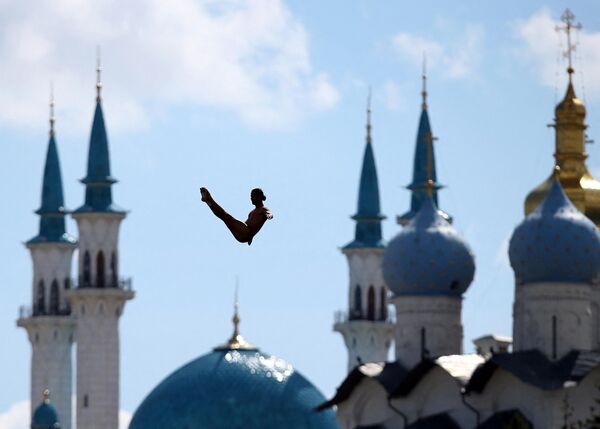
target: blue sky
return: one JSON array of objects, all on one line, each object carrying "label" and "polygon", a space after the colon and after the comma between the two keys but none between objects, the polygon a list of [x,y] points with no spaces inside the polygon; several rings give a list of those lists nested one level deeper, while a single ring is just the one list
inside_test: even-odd
[{"label": "blue sky", "polygon": [[[464,299],[465,351],[472,350],[471,339],[487,333],[511,334],[513,279],[505,252],[512,229],[522,220],[524,195],[551,173],[554,133],[545,125],[552,121],[554,105],[565,94],[565,66],[560,54],[565,44],[552,29],[564,9],[570,6],[583,26],[574,63],[576,92],[586,101],[590,138],[596,138],[600,120],[600,7],[594,2],[483,2],[307,1],[148,2],[41,2],[37,8],[0,0],[0,139],[3,151],[0,178],[4,206],[0,218],[3,229],[0,245],[4,290],[0,304],[0,337],[8,350],[0,355],[0,394],[0,429],[12,429],[20,417],[11,407],[28,398],[30,347],[24,331],[14,327],[19,305],[30,304],[31,260],[22,243],[36,233],[43,161],[46,152],[49,80],[54,81],[57,110],[57,134],[67,206],[74,209],[81,204],[89,133],[93,113],[96,45],[102,46],[104,109],[110,143],[113,173],[120,181],[114,188],[115,202],[131,211],[121,230],[121,271],[132,278],[138,297],[127,305],[121,325],[121,405],[132,413],[150,390],[170,372],[229,337],[235,277],[240,277],[241,332],[261,349],[291,362],[329,397],[344,377],[347,355],[340,335],[332,332],[333,312],[346,307],[348,271],[339,247],[351,240],[365,130],[365,102],[369,84],[373,90],[373,139],[385,222],[384,235],[389,239],[400,230],[393,219],[408,208],[410,175],[419,112],[422,52],[427,51],[430,118],[437,143],[438,179],[448,187],[440,192],[440,206],[454,217],[457,230],[468,240],[476,256],[476,277]],[[242,218],[250,209],[248,194],[253,186],[262,186],[275,219],[266,225],[251,247],[237,244],[199,200],[198,187],[205,184],[228,211]],[[588,144],[588,168],[600,177],[600,147]],[[76,234],[74,222],[68,221],[69,232]]]}]

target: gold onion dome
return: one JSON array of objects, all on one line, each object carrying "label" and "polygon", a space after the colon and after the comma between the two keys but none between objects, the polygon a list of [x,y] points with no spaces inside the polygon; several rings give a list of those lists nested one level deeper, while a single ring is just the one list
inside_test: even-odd
[{"label": "gold onion dome", "polygon": [[[585,123],[586,110],[584,104],[576,96],[571,79],[572,69],[570,69],[568,86],[564,99],[556,106],[554,124],[551,124],[555,130],[555,151],[554,155],[556,162],[560,167],[559,180],[564,191],[576,208],[593,221],[596,226],[600,228],[600,183],[589,172],[585,163],[587,156],[585,149],[586,136],[585,131],[587,127]],[[525,214],[528,215],[535,210],[546,197],[551,189],[555,173],[551,173],[547,179],[528,194],[525,203]]]}]

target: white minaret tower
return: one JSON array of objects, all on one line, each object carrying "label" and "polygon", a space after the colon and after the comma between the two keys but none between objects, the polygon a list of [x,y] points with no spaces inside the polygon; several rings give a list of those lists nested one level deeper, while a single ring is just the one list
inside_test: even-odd
[{"label": "white minaret tower", "polygon": [[39,233],[25,244],[32,256],[33,266],[32,308],[22,307],[17,325],[26,329],[32,348],[31,371],[31,398],[32,414],[39,401],[40,394],[47,389],[52,391],[56,410],[64,429],[71,429],[72,363],[71,355],[73,339],[74,321],[64,293],[70,288],[71,264],[73,252],[77,246],[76,240],[65,232],[65,213],[61,173],[54,132],[54,103],[51,98],[50,134],[44,171],[41,206],[36,212],[40,217]]},{"label": "white minaret tower", "polygon": [[348,351],[348,372],[362,362],[386,362],[393,332],[393,326],[388,317],[387,289],[382,276],[381,265],[385,245],[381,234],[381,222],[385,217],[380,212],[378,183],[371,136],[370,97],[367,113],[367,136],[360,182],[357,213],[352,217],[356,222],[355,239],[341,249],[348,261],[350,277],[349,292],[349,306],[347,312],[337,312],[333,330],[342,334]]},{"label": "white minaret tower", "polygon": [[114,205],[112,201],[111,185],[117,181],[110,174],[108,143],[104,122],[101,103],[100,65],[98,63],[97,100],[89,147],[87,176],[81,181],[86,185],[85,204],[72,214],[77,223],[80,238],[79,255],[79,275],[77,288],[72,289],[68,295],[69,301],[77,321],[76,339],[77,343],[77,429],[118,429],[119,399],[119,319],[123,312],[126,301],[134,297],[130,281],[119,278],[118,249],[118,239],[120,223],[126,217],[126,212]]}]

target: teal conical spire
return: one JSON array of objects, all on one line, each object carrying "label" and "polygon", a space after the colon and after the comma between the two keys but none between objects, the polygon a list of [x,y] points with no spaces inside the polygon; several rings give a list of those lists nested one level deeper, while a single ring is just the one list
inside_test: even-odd
[{"label": "teal conical spire", "polygon": [[85,200],[85,204],[76,210],[75,213],[90,212],[108,212],[121,213],[124,211],[112,203],[112,185],[118,181],[111,175],[108,142],[102,107],[101,89],[102,87],[100,76],[101,68],[99,63],[97,71],[98,76],[96,85],[97,89],[96,107],[92,127],[88,154],[87,175],[80,181],[86,185]]},{"label": "teal conical spire", "polygon": [[40,215],[40,225],[38,235],[28,241],[27,244],[31,244],[47,242],[61,242],[73,244],[77,241],[71,236],[66,233],[65,222],[65,215],[68,213],[64,206],[63,190],[60,165],[55,137],[54,125],[55,121],[54,114],[54,103],[51,98],[50,109],[50,129],[48,146],[45,163],[42,187],[41,207],[35,213]]},{"label": "teal conical spire", "polygon": [[357,213],[351,218],[356,221],[355,236],[354,240],[343,248],[372,248],[376,247],[383,248],[385,244],[382,238],[381,221],[386,217],[380,213],[380,205],[378,181],[376,168],[372,144],[370,114],[371,116],[370,101],[369,95],[369,103],[367,111],[367,135],[360,180]]},{"label": "teal conical spire", "polygon": [[[428,197],[428,187],[427,183],[430,178],[433,182],[433,188],[431,197],[437,208],[439,207],[437,191],[443,187],[437,180],[436,166],[433,142],[434,138],[431,129],[428,113],[426,83],[426,76],[423,72],[422,106],[416,142],[415,154],[413,168],[413,178],[411,183],[407,187],[411,192],[411,205],[410,210],[398,218],[398,223],[405,225],[413,218],[420,209],[422,204]],[[439,214],[450,223],[452,220],[451,216],[438,208]]]}]

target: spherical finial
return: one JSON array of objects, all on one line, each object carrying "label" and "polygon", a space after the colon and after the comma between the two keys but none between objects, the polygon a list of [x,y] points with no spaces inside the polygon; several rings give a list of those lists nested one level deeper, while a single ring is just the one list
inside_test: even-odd
[{"label": "spherical finial", "polygon": [[557,163],[554,167],[553,172],[554,178],[558,180],[560,176],[560,173],[561,169],[559,165]]},{"label": "spherical finial", "polygon": [[55,117],[54,106],[55,108],[54,97],[53,83],[51,81],[50,86],[50,104],[49,102],[50,110],[50,116],[49,120],[50,126],[50,136],[54,136]]},{"label": "spherical finial", "polygon": [[50,393],[49,389],[45,389],[43,392],[43,403],[45,404],[49,404],[50,402]]},{"label": "spherical finial", "polygon": [[97,50],[97,69],[96,67],[97,79],[96,85],[97,93],[97,101],[100,102],[101,98],[101,88],[102,90],[101,73],[102,69],[101,64],[100,47],[98,45]]}]

